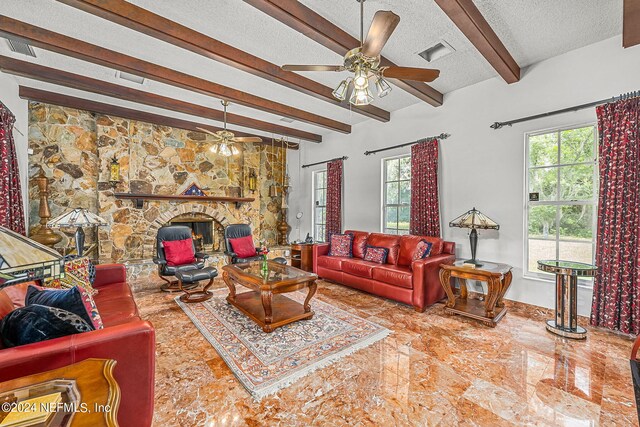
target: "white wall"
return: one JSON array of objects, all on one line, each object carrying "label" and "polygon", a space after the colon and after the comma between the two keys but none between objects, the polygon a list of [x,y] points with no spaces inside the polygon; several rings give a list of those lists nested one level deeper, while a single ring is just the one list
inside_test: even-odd
[{"label": "white wall", "polygon": [[[304,143],[301,155],[303,164],[345,155],[344,184],[343,229],[381,231],[381,158],[411,152],[408,147],[364,157],[363,151],[390,146],[446,132],[453,136],[441,142],[440,161],[440,194],[443,238],[457,242],[458,257],[471,256],[466,230],[448,228],[447,222],[475,206],[501,225],[499,232],[480,232],[478,254],[481,259],[507,263],[514,266],[514,279],[507,298],[546,307],[554,306],[554,283],[523,278],[524,240],[524,133],[567,125],[595,122],[596,117],[594,108],[528,122],[497,130],[490,129],[490,124],[607,98],[624,92],[640,89],[640,46],[623,50],[619,36],[562,55],[531,66],[524,70],[520,83],[508,85],[498,77],[446,94],[444,106],[436,108],[420,103],[393,113],[389,124],[372,120],[356,125],[350,135],[329,134],[322,144]],[[299,182],[297,172],[292,168],[293,192],[290,198],[289,222],[295,230],[295,212],[304,211],[301,235],[311,230],[311,172],[321,167],[302,168]],[[579,291],[579,314],[590,314],[591,290],[582,287]],[[291,239],[297,238],[297,233],[292,232]]]},{"label": "white wall", "polygon": [[[0,99],[12,112],[16,116],[16,121],[13,133],[18,160],[18,165],[21,178],[22,190],[25,216],[28,211],[27,207],[28,203],[28,141],[27,137],[28,127],[28,105],[27,101],[19,98],[18,93],[18,84],[15,77],[4,73],[0,73]],[[26,219],[28,222],[28,214]]]}]

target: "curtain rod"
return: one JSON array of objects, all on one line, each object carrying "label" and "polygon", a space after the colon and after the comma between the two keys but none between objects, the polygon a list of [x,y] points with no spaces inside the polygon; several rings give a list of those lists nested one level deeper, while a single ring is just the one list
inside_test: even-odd
[{"label": "curtain rod", "polygon": [[553,111],[530,116],[513,120],[502,122],[496,122],[489,126],[493,129],[497,130],[505,126],[511,126],[518,123],[534,120],[541,118],[580,110],[621,100],[625,100],[634,98],[640,96],[640,91],[634,91],[615,97],[593,102]]},{"label": "curtain rod", "polygon": [[341,156],[343,157],[339,157],[328,160],[317,162],[315,163],[302,165],[301,168],[305,168],[321,164],[323,164],[338,160],[345,160],[349,158],[346,156]]},{"label": "curtain rod", "polygon": [[369,151],[365,151],[363,155],[369,155],[384,151],[407,146],[428,141],[446,139],[452,135],[445,133],[441,133],[440,135],[428,137],[411,142],[397,145],[389,147],[376,150]]}]

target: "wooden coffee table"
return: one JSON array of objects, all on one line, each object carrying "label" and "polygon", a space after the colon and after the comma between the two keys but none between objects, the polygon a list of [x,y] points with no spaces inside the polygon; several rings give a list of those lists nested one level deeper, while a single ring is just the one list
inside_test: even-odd
[{"label": "wooden coffee table", "polygon": [[[312,318],[314,314],[310,306],[310,301],[316,291],[316,286],[317,275],[296,268],[271,261],[267,261],[268,270],[262,271],[263,261],[255,261],[255,262],[227,265],[223,267],[223,279],[229,289],[228,302],[237,308],[260,326],[268,333],[281,326],[300,320]],[[309,287],[310,288],[303,305],[281,294]],[[251,291],[238,294],[236,292],[236,283],[250,289]]]}]

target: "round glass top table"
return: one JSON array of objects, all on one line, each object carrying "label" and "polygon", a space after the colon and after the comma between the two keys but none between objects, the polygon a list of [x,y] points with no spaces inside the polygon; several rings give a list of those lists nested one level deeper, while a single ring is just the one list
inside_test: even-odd
[{"label": "round glass top table", "polygon": [[577,291],[578,277],[594,277],[597,270],[596,266],[589,264],[577,262],[558,260],[538,260],[538,269],[545,272],[556,274],[556,294],[555,319],[547,320],[546,325],[546,329],[550,332],[566,338],[578,339],[582,339],[586,338],[587,330],[577,325]]}]

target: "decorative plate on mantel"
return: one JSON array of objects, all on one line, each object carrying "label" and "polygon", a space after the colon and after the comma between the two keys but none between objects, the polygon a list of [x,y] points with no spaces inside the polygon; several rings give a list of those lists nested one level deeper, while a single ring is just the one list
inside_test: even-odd
[{"label": "decorative plate on mantel", "polygon": [[206,194],[199,186],[194,183],[193,183],[187,187],[181,194],[182,195],[195,196],[203,196],[201,197],[207,196]]}]

